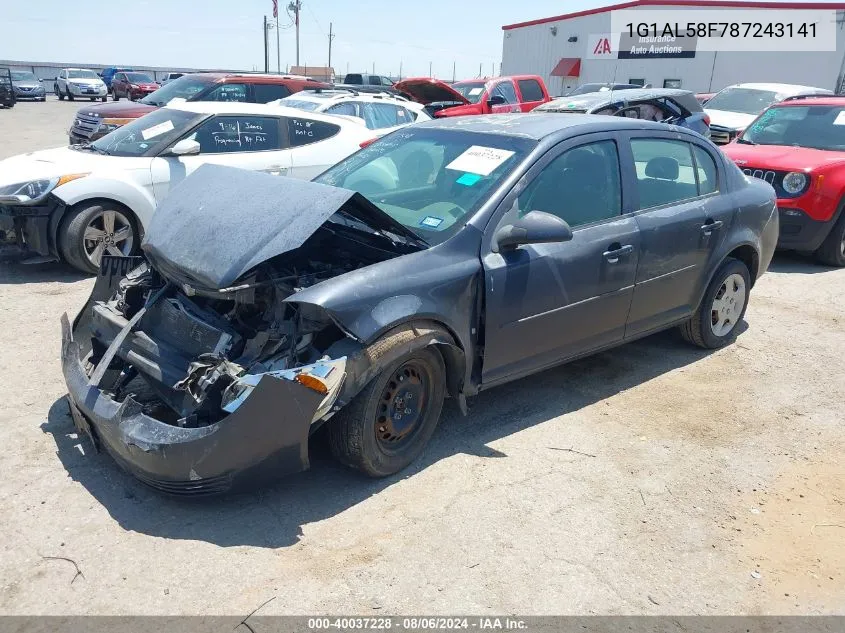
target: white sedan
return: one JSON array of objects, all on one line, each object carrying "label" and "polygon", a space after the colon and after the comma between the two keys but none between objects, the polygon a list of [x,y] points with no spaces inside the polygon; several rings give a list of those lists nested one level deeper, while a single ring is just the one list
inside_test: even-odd
[{"label": "white sedan", "polygon": [[154,111],[91,143],[35,152],[0,161],[0,251],[14,251],[14,256],[29,262],[64,260],[81,271],[97,272],[103,254],[126,255],[138,252],[142,234],[154,211],[170,189],[205,162],[309,180],[372,140],[373,134],[359,119],[317,114],[289,108],[244,103],[182,102]]}]

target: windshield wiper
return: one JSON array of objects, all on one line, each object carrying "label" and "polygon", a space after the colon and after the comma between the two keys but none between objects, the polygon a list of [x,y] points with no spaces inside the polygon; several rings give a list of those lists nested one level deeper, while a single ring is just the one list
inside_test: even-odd
[{"label": "windshield wiper", "polygon": [[111,153],[104,149],[97,147],[93,143],[89,142],[85,142],[75,146],[80,149],[93,151],[100,154],[107,155]]},{"label": "windshield wiper", "polygon": [[746,139],[742,137],[736,138],[736,142],[742,144],[756,145],[757,143],[754,142],[750,140]]}]

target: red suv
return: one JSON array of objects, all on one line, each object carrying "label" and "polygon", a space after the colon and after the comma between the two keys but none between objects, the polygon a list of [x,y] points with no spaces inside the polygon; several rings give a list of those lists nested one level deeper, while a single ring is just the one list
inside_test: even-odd
[{"label": "red suv", "polygon": [[97,139],[127,123],[165,105],[173,99],[180,98],[190,101],[225,101],[265,103],[288,96],[305,88],[328,88],[328,84],[298,76],[255,74],[197,73],[182,76],[135,102],[106,103],[80,108],[68,133],[71,144],[89,142]]},{"label": "red suv", "polygon": [[411,78],[396,83],[393,88],[407,94],[413,99],[425,105],[427,110],[434,116],[440,117],[515,112],[527,112],[541,104],[551,100],[542,78],[534,75],[517,75],[487,79],[466,80],[450,84],[431,78]]},{"label": "red suv", "polygon": [[125,97],[132,101],[146,96],[159,89],[161,86],[145,73],[130,71],[116,72],[112,79],[111,88],[113,100],[118,101],[120,97]]},{"label": "red suv", "polygon": [[825,264],[841,267],[845,266],[845,122],[845,97],[819,96],[790,99],[773,105],[764,111],[731,143],[720,148],[735,162],[746,175],[762,179],[770,183],[776,191],[780,220],[779,248],[815,253],[817,260]]}]

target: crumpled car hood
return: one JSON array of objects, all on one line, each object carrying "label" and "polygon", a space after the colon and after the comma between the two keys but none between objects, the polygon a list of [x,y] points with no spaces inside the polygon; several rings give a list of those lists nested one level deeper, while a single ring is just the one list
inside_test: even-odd
[{"label": "crumpled car hood", "polygon": [[274,257],[298,248],[325,222],[341,208],[370,227],[415,239],[413,232],[394,220],[360,194],[346,189],[290,178],[210,164],[202,166],[171,191],[156,211],[147,229],[141,249],[156,268],[185,282],[209,289],[225,288],[254,267]]}]

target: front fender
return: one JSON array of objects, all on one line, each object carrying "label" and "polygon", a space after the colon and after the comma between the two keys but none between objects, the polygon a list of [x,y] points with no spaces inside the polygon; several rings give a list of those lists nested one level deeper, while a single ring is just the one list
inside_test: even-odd
[{"label": "front fender", "polygon": [[128,179],[112,176],[104,176],[93,174],[92,175],[74,180],[54,190],[53,194],[63,202],[68,207],[85,201],[98,199],[113,200],[127,207],[137,218],[142,230],[149,222],[156,208],[155,200],[151,193]]}]

